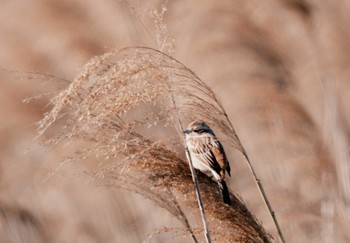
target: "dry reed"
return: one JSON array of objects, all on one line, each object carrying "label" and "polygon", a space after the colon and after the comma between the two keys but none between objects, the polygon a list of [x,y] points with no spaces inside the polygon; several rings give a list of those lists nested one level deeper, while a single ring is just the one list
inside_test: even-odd
[{"label": "dry reed", "polygon": [[[205,120],[217,131],[220,138],[240,150],[244,151],[221,105],[209,87],[204,84],[194,73],[173,58],[153,49],[141,47],[136,47],[113,51],[92,59],[84,68],[79,76],[70,84],[68,88],[51,100],[52,109],[40,123],[39,134],[43,134],[56,120],[64,118],[64,124],[58,136],[50,140],[50,145],[62,142],[68,143],[75,140],[83,140],[89,143],[87,147],[77,152],[70,160],[79,160],[94,155],[99,156],[101,161],[112,158],[112,163],[99,169],[94,175],[103,180],[109,185],[114,185],[138,192],[155,202],[180,220],[192,236],[195,242],[196,237],[180,204],[194,210],[197,205],[188,166],[178,154],[173,151],[174,147],[180,147],[182,131],[176,131],[176,123],[174,119],[179,118],[184,124],[196,119]],[[269,242],[270,237],[241,202],[233,194],[233,207],[228,207],[222,203],[218,194],[215,183],[201,175],[200,179],[204,203],[214,241]],[[176,101],[176,108],[171,104]]]},{"label": "dry reed", "polygon": [[[200,5],[195,1],[169,1],[168,11],[165,20],[177,42],[176,57],[197,72],[219,95],[254,162],[258,174],[262,179],[280,220],[288,242],[349,242],[349,203],[345,196],[348,192],[345,161],[348,150],[350,119],[349,66],[348,1],[312,1],[302,0],[272,1],[268,0],[236,2],[227,0],[214,3],[204,0]],[[36,184],[33,178],[40,182],[46,174],[46,170],[37,171],[39,162],[46,168],[51,167],[56,159],[47,160],[47,154],[58,157],[72,148],[50,150],[42,149],[33,162],[28,161],[29,154],[21,156],[23,147],[31,146],[34,130],[31,124],[42,117],[42,108],[48,100],[23,105],[20,100],[38,94],[37,75],[28,74],[34,78],[28,81],[25,73],[23,82],[13,82],[1,73],[1,114],[3,118],[1,122],[1,148],[2,196],[12,205],[20,204],[32,214],[44,221],[45,230],[53,232],[51,242],[71,242],[74,236],[84,236],[80,226],[90,222],[87,231],[97,233],[90,238],[100,243],[112,239],[122,242],[140,242],[149,230],[144,223],[144,219],[140,214],[128,231],[130,219],[135,217],[123,203],[125,198],[120,195],[121,190],[106,190],[107,194],[118,196],[111,205],[104,203],[95,207],[100,210],[87,210],[86,206],[96,198],[96,191],[89,187],[78,186],[79,196],[65,188],[57,188],[49,182]],[[129,5],[125,7],[124,1],[106,0],[102,2],[88,1],[21,1],[15,0],[3,5],[2,11],[1,66],[10,69],[46,72],[70,79],[87,59],[117,45],[126,46],[138,44],[155,46],[150,37],[152,30],[147,9],[151,6],[159,6],[161,1],[129,1],[137,14],[128,16]],[[236,160],[232,161],[234,175],[230,181],[230,187],[240,194],[269,231],[274,232],[273,226],[260,200],[256,200],[258,193],[245,165],[238,155]],[[28,199],[26,195],[33,195],[33,188],[22,186],[34,184],[38,187],[34,195],[46,195],[44,188],[58,190],[72,208],[71,213],[58,218],[59,212],[50,210],[64,208],[65,204],[60,200],[53,199],[36,210],[32,207],[43,202],[42,197]],[[117,207],[124,212],[109,228],[106,222],[111,218],[98,216],[100,211],[112,216]],[[80,169],[90,169],[96,157],[67,168],[70,172],[76,165]],[[315,65],[321,56],[310,54],[318,44],[326,65]],[[75,227],[69,224],[76,211],[85,216]],[[64,225],[72,231],[64,231],[67,241],[62,240],[60,227],[56,227],[51,224]],[[165,217],[154,212],[152,221],[162,221]],[[133,202],[127,205],[133,210],[145,202]],[[327,79],[334,88],[327,89],[320,79]],[[87,155],[82,152],[72,156],[77,160]],[[109,198],[101,198],[100,202],[109,202]],[[171,148],[173,140],[165,142]],[[10,170],[11,166],[16,168],[14,173]],[[153,132],[152,128],[141,130]],[[156,135],[163,135],[164,129]],[[48,91],[56,90],[51,86]]]}]

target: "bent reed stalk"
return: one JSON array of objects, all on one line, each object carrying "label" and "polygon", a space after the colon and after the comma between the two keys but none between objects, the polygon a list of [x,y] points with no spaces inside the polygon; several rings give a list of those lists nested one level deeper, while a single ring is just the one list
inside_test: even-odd
[{"label": "bent reed stalk", "polygon": [[[221,135],[222,139],[243,152],[244,150],[225,112],[211,89],[190,70],[170,56],[154,49],[142,47],[131,47],[110,52],[94,58],[86,64],[78,77],[63,91],[51,100],[52,108],[39,123],[39,135],[43,134],[56,120],[64,118],[64,125],[57,136],[49,140],[47,144],[67,143],[77,140],[86,141],[84,147],[73,155],[69,160],[79,160],[95,155],[110,163],[96,171],[94,175],[108,184],[133,190],[145,196],[167,210],[181,221],[195,242],[198,236],[194,236],[199,231],[194,231],[180,206],[195,210],[198,204],[192,187],[192,182],[187,163],[175,152],[182,144],[182,132],[177,129],[174,120],[178,119],[183,123],[195,120],[204,120]],[[271,238],[248,210],[231,192],[232,206],[223,204],[214,182],[205,176],[199,174],[204,205],[211,228],[210,233],[213,241],[228,242],[270,242]]]}]

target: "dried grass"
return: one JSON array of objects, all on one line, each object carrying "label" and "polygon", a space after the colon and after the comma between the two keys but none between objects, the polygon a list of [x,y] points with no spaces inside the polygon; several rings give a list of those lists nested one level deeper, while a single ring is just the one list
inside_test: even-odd
[{"label": "dried grass", "polygon": [[[153,49],[141,47],[136,47],[113,51],[92,59],[84,68],[81,73],[68,87],[51,101],[52,109],[40,123],[39,133],[43,134],[55,121],[64,117],[65,122],[58,136],[51,140],[50,144],[80,140],[88,141],[88,146],[75,154],[70,160],[83,159],[96,154],[103,160],[112,158],[112,163],[99,169],[94,175],[111,185],[122,187],[140,193],[158,204],[180,220],[193,235],[187,217],[179,206],[183,204],[190,208],[195,209],[197,205],[188,166],[177,154],[171,150],[172,146],[181,145],[182,139],[182,130],[173,135],[176,130],[175,118],[179,117],[183,123],[198,119],[207,121],[219,134],[222,139],[242,151],[243,149],[231,125],[223,108],[210,88],[203,83],[195,74],[171,57]],[[218,241],[268,242],[270,238],[242,203],[233,195],[234,200],[232,208],[225,206],[221,201],[214,182],[201,177],[204,202],[212,232]],[[165,131],[165,138],[159,137],[160,131]],[[172,106],[173,98],[177,107]],[[139,109],[144,111],[139,116]]]},{"label": "dried grass", "polygon": [[[147,45],[161,47],[168,35],[163,32],[165,19],[168,28],[176,40],[175,56],[193,70],[214,89],[219,96],[254,162],[255,167],[266,188],[288,242],[349,242],[349,187],[347,169],[350,119],[349,52],[349,4],[346,0],[324,1],[290,0],[286,1],[249,1],[233,3],[229,0],[217,2],[169,1],[167,15],[163,17],[162,10],[154,12],[152,6],[161,6],[164,1],[125,1],[105,0],[101,2],[64,0],[57,2],[39,0],[26,2],[15,0],[3,4],[1,19],[1,66],[7,69],[30,70],[55,74],[70,80],[87,59],[117,46]],[[169,220],[169,215],[146,200],[119,189],[105,189],[104,197],[98,193],[100,187],[88,186],[74,170],[95,170],[96,161],[101,162],[100,170],[95,173],[93,183],[112,184],[118,182],[112,178],[101,180],[96,176],[113,167],[114,157],[94,156],[65,168],[70,163],[97,154],[89,148],[96,143],[60,139],[69,146],[58,146],[51,150],[37,148],[23,156],[22,151],[36,142],[31,140],[35,134],[33,122],[41,118],[47,99],[23,104],[20,100],[40,94],[55,92],[56,84],[50,86],[42,92],[38,79],[52,80],[52,76],[20,72],[21,82],[7,78],[7,71],[0,73],[2,79],[0,97],[2,105],[0,111],[2,118],[0,125],[0,147],[1,195],[8,205],[19,205],[42,223],[45,231],[51,232],[49,242],[96,241],[141,242],[147,234],[166,224],[177,233],[189,231],[175,220]],[[263,223],[265,228],[274,235],[274,227],[261,201],[257,199],[258,192],[240,155],[230,151],[230,146],[224,145],[234,171],[228,183],[231,188],[243,197],[249,208]],[[127,123],[141,118],[146,122],[133,129],[153,141],[159,140],[180,157],[184,154],[173,126],[164,127],[161,120],[156,126],[146,127],[153,115],[162,104],[148,105],[142,104],[131,110],[124,118]],[[86,146],[57,168],[62,174],[40,183],[61,157],[80,146]],[[186,207],[179,199],[179,203],[196,235],[200,233],[190,211],[195,208]],[[69,113],[54,123],[44,137],[49,137],[70,117]],[[170,239],[172,231],[163,235],[152,235],[151,240],[182,242],[183,238]],[[153,10],[153,19],[160,22],[153,35],[154,23],[149,17],[149,9]],[[133,167],[126,164],[122,173],[133,171]],[[51,182],[68,183],[64,188]],[[334,86],[328,89],[323,80]],[[57,140],[53,139],[48,144],[54,146]],[[76,187],[72,186],[74,178],[78,180]],[[152,218],[144,213],[152,210]],[[129,7],[136,11],[129,15]],[[58,117],[69,109],[65,107]]]}]

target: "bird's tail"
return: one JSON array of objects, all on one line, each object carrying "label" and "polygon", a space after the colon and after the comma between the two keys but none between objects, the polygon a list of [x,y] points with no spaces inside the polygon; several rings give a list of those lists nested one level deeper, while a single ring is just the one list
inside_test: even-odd
[{"label": "bird's tail", "polygon": [[223,202],[228,205],[232,205],[229,193],[226,182],[224,181],[226,180],[219,180],[218,182],[221,194],[222,194]]}]

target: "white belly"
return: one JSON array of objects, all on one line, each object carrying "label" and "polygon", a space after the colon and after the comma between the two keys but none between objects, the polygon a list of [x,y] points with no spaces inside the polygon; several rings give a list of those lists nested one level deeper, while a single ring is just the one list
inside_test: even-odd
[{"label": "white belly", "polygon": [[220,175],[216,173],[216,171],[210,168],[210,166],[204,161],[203,163],[202,158],[200,155],[192,153],[190,153],[191,155],[191,157],[194,168],[199,170],[203,173],[209,176],[210,177],[214,176],[217,180],[220,179]]},{"label": "white belly", "polygon": [[201,171],[202,172],[208,174],[206,173],[211,173],[211,170],[209,166],[208,166],[200,159],[201,157],[197,155],[192,153],[191,155],[192,161],[194,168],[195,168]]}]

